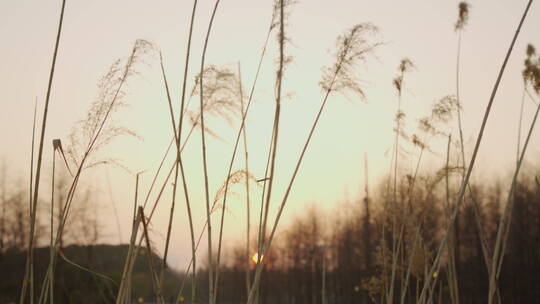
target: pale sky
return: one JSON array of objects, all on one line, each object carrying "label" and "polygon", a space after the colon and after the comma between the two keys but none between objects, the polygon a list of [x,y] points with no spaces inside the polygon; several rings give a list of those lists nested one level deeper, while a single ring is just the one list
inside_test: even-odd
[{"label": "pale sky", "polygon": [[[371,22],[380,29],[378,41],[385,42],[359,72],[367,98],[366,103],[333,95],[316,132],[289,200],[281,227],[312,203],[330,212],[342,201],[360,196],[364,180],[363,163],[364,153],[368,153],[372,185],[389,170],[393,133],[393,119],[397,103],[392,81],[401,58],[408,57],[418,66],[406,79],[402,105],[412,129],[416,119],[427,114],[431,104],[446,95],[455,93],[456,34],[452,28],[457,16],[458,1],[439,1],[419,0],[399,1],[301,0],[291,8],[287,31],[291,42],[285,48],[294,60],[286,71],[284,89],[290,96],[283,104],[280,144],[272,214],[275,212],[321,100],[319,83],[322,67],[332,63],[336,37],[356,23]],[[68,0],[51,98],[46,139],[43,181],[50,184],[51,139],[60,137],[64,143],[77,121],[81,120],[97,93],[96,83],[115,59],[128,56],[134,41],[139,38],[151,41],[162,51],[174,101],[178,102],[192,1],[142,1]],[[19,1],[0,1],[0,101],[0,158],[6,162],[11,180],[27,181],[29,173],[30,145],[34,100],[38,99],[38,117],[41,118],[61,1]],[[527,1],[523,0],[472,0],[469,23],[463,33],[461,65],[461,101],[464,107],[463,122],[469,156],[496,76]],[[112,117],[119,125],[132,129],[142,136],[143,140],[119,138],[101,153],[118,160],[132,172],[147,170],[141,177],[140,192],[145,193],[172,135],[164,88],[157,58],[149,58],[129,84],[126,100],[130,106]],[[521,71],[527,42],[540,47],[540,8],[533,4],[504,75],[486,131],[474,176],[480,178],[491,172],[506,176],[514,163],[518,113],[522,89]],[[222,0],[217,13],[205,62],[237,70],[237,61],[241,62],[244,89],[249,92],[272,12],[272,1]],[[256,178],[263,177],[274,108],[274,80],[278,53],[274,33],[263,66],[252,109],[247,120],[250,168]],[[127,243],[132,211],[134,177],[119,168],[103,167],[85,172],[83,184],[95,189],[105,242],[118,242],[118,233],[107,188],[107,174],[111,180],[113,197],[120,212],[123,241]],[[211,198],[224,181],[238,123],[231,127],[219,119],[207,123],[223,140],[209,140],[208,151]],[[205,221],[200,132],[195,132],[183,154],[190,185],[197,235]],[[176,268],[186,268],[190,254],[188,225],[182,194],[175,212],[171,261]],[[200,1],[196,18],[189,83],[200,68],[200,54],[214,1]],[[225,234],[231,245],[243,238],[246,217],[242,189],[236,189],[239,196],[231,196]],[[169,186],[153,222],[154,240],[159,251],[163,247],[170,204]],[[422,167],[427,170],[444,165],[444,147],[436,144],[434,157],[428,158]],[[528,154],[530,161],[540,151],[538,136],[533,134]],[[528,126],[535,105],[527,99],[525,121]],[[253,186],[253,204],[260,202],[260,190]],[[44,186],[39,193],[45,200],[51,190]],[[218,226],[218,217],[214,216],[214,228]],[[243,158],[236,167],[243,167]]]}]

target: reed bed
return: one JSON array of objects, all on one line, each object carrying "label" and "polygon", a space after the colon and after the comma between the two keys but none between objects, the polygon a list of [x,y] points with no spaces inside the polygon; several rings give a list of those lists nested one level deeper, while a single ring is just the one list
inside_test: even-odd
[{"label": "reed bed", "polygon": [[[263,296],[267,292],[280,294],[281,290],[264,291],[265,268],[272,267],[277,232],[295,183],[302,172],[302,165],[330,102],[337,94],[345,94],[359,101],[367,99],[360,76],[366,73],[365,66],[383,46],[378,27],[368,22],[356,24],[337,37],[332,65],[323,68],[319,84],[322,92],[319,107],[310,125],[281,197],[277,193],[280,154],[283,150],[283,132],[286,74],[291,58],[288,53],[291,40],[288,25],[294,1],[275,0],[267,32],[249,91],[244,92],[240,62],[235,70],[206,63],[207,52],[219,52],[211,46],[212,31],[219,21],[220,0],[214,2],[206,29],[195,82],[190,92],[188,78],[192,56],[192,45],[198,2],[194,0],[189,20],[187,45],[181,82],[177,88],[168,81],[165,61],[159,47],[145,40],[137,40],[127,58],[115,61],[98,84],[98,97],[71,136],[65,151],[59,138],[52,142],[49,256],[45,277],[36,284],[34,253],[40,187],[48,112],[60,42],[66,1],[63,0],[44,105],[37,154],[33,151],[36,132],[36,111],[34,115],[31,151],[29,194],[29,236],[24,276],[21,285],[19,303],[55,303],[57,268],[60,259],[98,280],[114,282],[114,299],[117,304],[133,303],[135,264],[142,252],[146,252],[148,268],[147,275],[156,303],[168,303],[166,288],[170,249],[175,237],[173,233],[174,217],[182,189],[189,229],[191,259],[182,281],[173,283],[179,289],[172,291],[175,303],[183,303],[188,283],[190,302],[219,303],[227,292],[229,268],[225,261],[228,200],[235,184],[243,186],[246,220],[241,255],[242,302],[250,304],[267,303]],[[420,120],[415,134],[409,134],[404,125],[405,115],[402,105],[410,71],[421,73],[410,58],[404,57],[399,63],[396,76],[392,80],[397,104],[394,116],[395,126],[389,173],[385,182],[380,209],[382,215],[376,219],[372,214],[373,203],[368,184],[368,159],[365,155],[365,197],[363,201],[362,250],[366,266],[361,270],[371,277],[360,284],[365,291],[364,302],[409,303],[453,303],[467,302],[461,290],[460,223],[468,209],[472,211],[487,278],[486,303],[501,303],[500,276],[508,248],[519,177],[540,109],[539,102],[522,144],[523,113],[526,97],[540,96],[540,60],[532,44],[527,47],[518,125],[515,167],[493,242],[484,228],[484,218],[470,181],[494,101],[518,37],[534,0],[529,0],[502,63],[485,109],[480,128],[469,160],[465,152],[460,81],[462,36],[469,19],[470,6],[466,1],[458,3],[458,18],[454,26],[457,37],[455,95],[445,96],[433,104],[430,113]],[[138,74],[137,67],[148,57],[159,57],[159,65],[173,137],[157,167],[146,195],[140,195],[139,184],[140,173],[134,174],[135,184],[130,239],[119,280],[71,261],[62,252],[62,241],[68,220],[74,216],[72,211],[81,178],[87,169],[106,164],[99,151],[119,136],[138,136],[133,131],[114,125],[111,117],[125,102],[127,82]],[[256,178],[250,170],[253,166],[248,144],[254,141],[247,131],[248,118],[261,73],[268,73],[263,67],[271,37],[276,32],[276,65],[270,139],[264,139],[267,152],[264,176]],[[207,124],[210,116],[236,120],[238,124],[222,184],[211,197],[208,136],[214,134]],[[320,287],[312,294],[311,303],[331,304],[328,275],[340,267],[332,265],[327,243],[311,245],[311,277],[302,278],[317,286],[320,277]],[[191,135],[199,133],[204,195],[202,202],[194,199],[193,184],[186,171],[183,150]],[[171,191],[163,249],[157,265],[154,256],[157,246],[153,241],[152,220],[163,196]],[[428,182],[420,173],[426,154],[431,152],[430,144],[436,140],[445,141],[444,166]],[[63,202],[56,200],[58,160],[71,177]],[[444,195],[441,206],[427,206],[421,198],[424,190],[420,183],[432,191],[441,184]],[[428,222],[438,207],[444,215],[440,236],[428,239]],[[197,237],[193,210],[197,206],[205,206],[204,225]],[[206,264],[202,263],[199,243],[206,236]],[[403,153],[403,144],[412,147],[416,156],[412,160]],[[197,110],[189,109],[191,98],[199,100]],[[413,170],[403,169],[404,161],[412,161]],[[176,102],[172,93],[176,88],[182,93]],[[452,163],[453,153],[458,155],[458,165]],[[374,249],[374,237],[379,237],[378,246]],[[55,224],[55,206],[60,210]],[[452,151],[453,144],[458,145],[458,152]],[[252,191],[257,184],[263,191]],[[251,216],[258,210],[258,221]],[[160,185],[157,178],[166,174]],[[219,223],[216,238],[215,220]],[[36,286],[41,287],[37,299]],[[260,201],[259,210],[253,203]],[[152,202],[149,197],[157,192]],[[289,298],[283,303],[294,303]]]}]

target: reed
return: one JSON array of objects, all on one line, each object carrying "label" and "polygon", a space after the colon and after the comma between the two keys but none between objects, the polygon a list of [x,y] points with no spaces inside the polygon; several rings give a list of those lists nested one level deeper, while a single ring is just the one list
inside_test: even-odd
[{"label": "reed", "polygon": [[33,193],[31,193],[31,200],[30,233],[27,258],[24,280],[23,280],[19,302],[20,304],[24,304],[26,298],[28,285],[29,287],[29,292],[30,303],[34,304],[34,257],[35,235],[35,231],[37,212],[38,197],[41,173],[42,161],[43,154],[44,140],[47,124],[48,111],[56,63],[61,35],[66,0],[63,0],[62,3],[58,28],[52,60],[50,71],[44,108],[42,122],[39,147],[37,157],[36,172]]},{"label": "reed", "polygon": [[[504,257],[510,226],[513,204],[514,206],[514,193],[525,154],[540,111],[540,103],[538,103],[537,109],[530,125],[529,130],[519,157],[513,176],[509,192],[506,200],[506,204],[498,227],[496,241],[493,253],[491,269],[489,280],[489,286],[488,303],[493,303],[497,282]],[[531,83],[536,93],[540,95],[540,63],[526,66],[526,71],[524,74],[526,81]]]},{"label": "reed", "polygon": [[419,299],[422,304],[427,300],[427,293],[431,286],[432,277],[436,270],[439,268],[440,258],[445,247],[448,241],[448,237],[456,218],[463,200],[468,182],[471,174],[482,139],[487,122],[493,103],[496,94],[507,64],[520,31],[531,5],[533,1],[529,0],[516,31],[513,37],[510,45],[500,69],[497,79],[495,83],[488,102],[473,152],[464,180],[461,184],[458,197],[456,202],[447,228],[436,252],[435,258],[426,277]]},{"label": "reed", "polygon": [[[271,246],[279,222],[293,185],[300,168],[302,161],[326,104],[331,93],[337,91],[349,90],[363,98],[364,94],[361,88],[356,82],[355,69],[360,61],[366,60],[368,55],[380,44],[370,42],[364,36],[377,33],[377,28],[369,23],[355,25],[350,31],[338,38],[338,50],[336,53],[336,63],[331,67],[326,69],[320,84],[325,92],[321,105],[313,123],[303,147],[292,176],[287,187],[269,236],[264,246],[263,252],[267,253]],[[254,280],[247,303],[252,304],[255,300],[255,295],[259,285],[260,281],[263,263],[258,262],[256,267]],[[280,15],[283,15],[283,3],[280,4]]]}]

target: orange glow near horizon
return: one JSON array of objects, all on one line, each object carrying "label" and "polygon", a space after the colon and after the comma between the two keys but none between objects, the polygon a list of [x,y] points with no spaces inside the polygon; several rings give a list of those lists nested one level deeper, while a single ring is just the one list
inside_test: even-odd
[{"label": "orange glow near horizon", "polygon": [[[257,251],[256,253],[254,253],[251,259],[256,265],[259,261],[259,256]],[[261,254],[260,261],[261,262],[262,262],[264,258],[264,254]]]}]

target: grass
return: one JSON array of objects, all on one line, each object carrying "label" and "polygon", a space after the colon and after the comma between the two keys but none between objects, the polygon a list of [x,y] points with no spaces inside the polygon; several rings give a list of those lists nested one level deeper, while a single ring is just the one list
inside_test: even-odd
[{"label": "grass", "polygon": [[513,50],[514,45],[524,21],[532,3],[532,0],[530,0],[527,5],[516,31],[515,35],[513,37],[509,48],[502,64],[487,105],[480,129],[469,165],[467,169],[467,173],[460,187],[459,194],[450,219],[450,223],[438,248],[437,253],[424,284],[420,297],[420,302],[423,303],[427,300],[427,291],[430,287],[431,282],[433,275],[437,269],[439,269],[440,258],[443,250],[447,244],[448,240],[449,230],[452,228],[457,216],[466,191],[467,185],[469,181],[471,173],[475,163],[479,147],[481,143],[485,128],[493,103],[496,94],[508,61]]},{"label": "grass", "polygon": [[[134,266],[141,250],[146,250],[149,267],[148,272],[156,303],[165,303],[166,272],[179,187],[182,185],[190,234],[191,260],[187,271],[191,285],[191,303],[203,300],[216,304],[227,290],[224,235],[228,200],[232,185],[241,183],[245,190],[246,239],[242,246],[242,279],[245,283],[245,297],[248,304],[264,303],[262,284],[265,267],[270,267],[278,228],[309,147],[332,97],[339,93],[350,93],[361,101],[365,98],[359,74],[376,49],[382,44],[377,41],[378,28],[368,22],[355,25],[338,37],[334,64],[323,69],[320,83],[322,94],[319,107],[313,120],[278,205],[275,219],[270,216],[276,194],[278,155],[281,151],[285,74],[290,59],[287,54],[289,43],[287,19],[292,2],[287,0],[275,0],[272,17],[249,94],[244,96],[240,64],[237,72],[207,64],[206,57],[220,0],[215,1],[205,34],[200,65],[194,87],[189,98],[187,81],[198,0],[194,0],[191,13],[181,88],[180,109],[176,113],[162,55],[159,51],[159,61],[173,136],[155,173],[143,204],[139,203],[139,172],[135,177],[135,183],[131,235],[116,295],[116,304],[132,304]],[[364,271],[370,272],[372,263],[380,266],[372,281],[362,282],[380,296],[377,300],[388,303],[401,302],[430,303],[449,295],[451,303],[459,303],[464,296],[460,289],[460,246],[459,223],[462,208],[472,208],[488,280],[487,303],[501,303],[498,283],[507,248],[519,175],[540,109],[539,103],[522,148],[521,143],[525,94],[530,85],[538,95],[540,91],[540,63],[536,63],[534,48],[528,47],[518,128],[516,165],[492,250],[483,226],[481,210],[469,183],[494,100],[516,41],[533,1],[529,0],[503,61],[488,101],[470,160],[466,163],[461,114],[460,78],[461,37],[469,15],[469,6],[465,1],[459,4],[458,19],[454,27],[458,35],[456,69],[456,96],[443,98],[433,106],[430,115],[420,121],[421,135],[407,136],[403,124],[402,99],[406,76],[415,66],[409,58],[402,58],[393,82],[398,102],[395,117],[395,135],[382,221],[375,223],[383,228],[378,232],[371,231],[370,202],[366,155],[365,168],[364,233],[362,237],[366,261]],[[110,117],[123,102],[126,83],[136,72],[137,65],[145,55],[157,53],[157,47],[145,40],[137,40],[128,58],[114,63],[99,84],[100,91],[98,100],[92,104],[87,116],[70,139],[70,144],[65,154],[60,140],[53,141],[49,260],[37,303],[55,303],[56,262],[60,257],[71,265],[96,277],[112,280],[96,271],[70,261],[61,253],[62,239],[79,184],[85,169],[101,164],[98,151],[118,135],[134,135],[131,131],[114,126]],[[246,122],[271,34],[277,30],[277,70],[275,74],[275,103],[264,176],[258,181],[263,183],[258,223],[251,219],[253,202],[260,198],[250,191],[253,178],[248,148]],[[34,141],[36,126],[35,111],[30,166],[29,243],[19,303],[35,303],[34,247],[39,206],[38,202],[47,118],[60,39],[65,5],[63,1],[47,89],[34,175]],[[429,143],[434,138],[443,138],[447,143],[444,165],[435,178],[434,185],[444,181],[444,212],[447,219],[440,242],[431,245],[427,241],[424,225],[431,209],[415,210],[423,158],[430,150]],[[209,115],[229,115],[228,111],[239,114],[240,120],[223,185],[218,190],[213,200],[210,196],[207,135],[214,133],[207,126]],[[201,156],[203,169],[205,224],[196,240],[192,205],[191,182],[186,175],[182,152],[192,133],[199,125],[201,134]],[[159,265],[154,265],[151,220],[172,176],[173,184],[163,254]],[[321,275],[320,302],[327,304],[329,297],[327,273],[333,270],[327,263],[326,245],[318,244],[310,253],[313,264],[318,254],[322,263]],[[62,156],[66,169],[71,174],[71,183],[63,201],[55,201],[56,156]],[[440,131],[435,124],[452,122],[454,112],[457,117],[457,130],[459,134],[460,164],[452,168],[451,159],[452,130]],[[410,174],[401,173],[401,140],[408,140],[418,153]],[[176,149],[175,157],[151,207],[148,203],[173,145]],[[197,267],[199,242],[206,233],[207,268]],[[452,173],[461,172],[459,191],[454,199],[452,193]],[[177,303],[182,300],[188,279],[186,275],[175,294]],[[199,94],[199,113],[188,111],[190,99]],[[241,140],[244,151],[242,168],[234,170]],[[221,208],[217,241],[211,217]],[[191,130],[183,137],[186,115],[192,119]],[[371,248],[371,241],[379,233],[380,248]],[[207,275],[206,287],[200,288],[199,274]],[[258,258],[252,267],[250,259],[255,246]],[[56,205],[60,211],[55,232],[54,210]],[[6,203],[3,198],[2,217],[4,219]],[[251,242],[252,234],[256,236],[256,242]],[[77,168],[71,172],[70,164]]]},{"label": "grass", "polygon": [[[27,293],[27,289],[29,286],[29,293],[30,303],[34,304],[34,279],[33,270],[34,266],[33,261],[33,252],[35,244],[34,240],[35,230],[37,211],[38,197],[40,182],[42,162],[44,141],[47,123],[48,112],[52,86],[60,41],[66,0],[62,0],[62,4],[58,28],[50,71],[45,102],[43,113],[42,123],[38,153],[37,157],[36,172],[33,193],[31,188],[30,191],[31,200],[30,219],[30,235],[29,239],[27,263],[25,271],[25,278],[22,284],[20,300],[20,304],[24,304]],[[32,160],[33,158],[33,148],[32,150]],[[32,183],[32,175],[31,179],[30,183]]]}]

